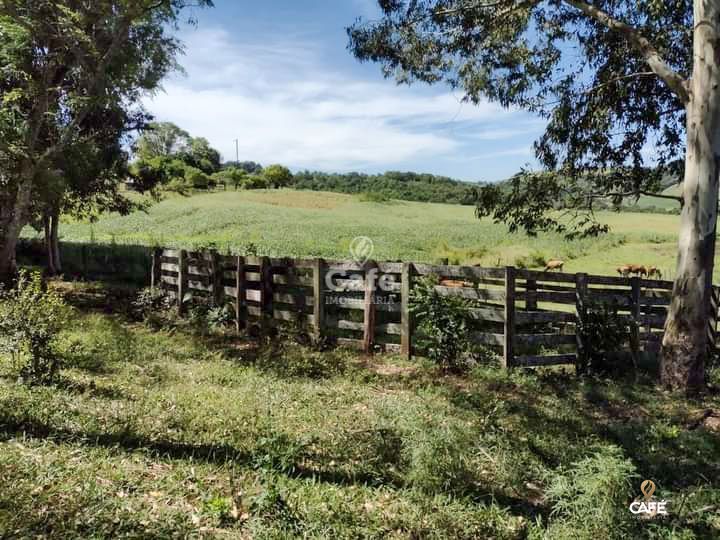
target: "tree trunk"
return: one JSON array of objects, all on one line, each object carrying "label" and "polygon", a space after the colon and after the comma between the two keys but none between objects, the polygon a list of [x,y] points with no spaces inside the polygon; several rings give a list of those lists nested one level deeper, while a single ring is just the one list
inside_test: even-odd
[{"label": "tree trunk", "polygon": [[47,264],[47,271],[49,275],[56,275],[55,263],[54,262],[54,253],[52,245],[51,232],[51,218],[46,211],[43,216],[43,223]]},{"label": "tree trunk", "polygon": [[51,247],[53,254],[54,269],[56,274],[62,274],[62,264],[59,243],[59,230],[60,214],[59,209],[55,209],[51,215],[50,228],[50,235]]},{"label": "tree trunk", "polygon": [[20,182],[12,209],[12,215],[3,229],[0,233],[0,283],[10,283],[14,277],[17,271],[16,258],[16,248],[20,233],[27,222],[27,213],[31,202],[32,186],[32,174],[22,175]]},{"label": "tree trunk", "polygon": [[687,108],[687,132],[686,167],[683,188],[684,205],[682,210],[676,278],[662,346],[661,379],[664,385],[673,389],[683,389],[691,393],[701,389],[705,382],[705,366],[709,350],[708,333],[714,260],[718,197],[718,176],[720,172],[720,5],[706,0],[696,0],[694,14],[695,19],[693,76],[691,80],[691,96]]}]

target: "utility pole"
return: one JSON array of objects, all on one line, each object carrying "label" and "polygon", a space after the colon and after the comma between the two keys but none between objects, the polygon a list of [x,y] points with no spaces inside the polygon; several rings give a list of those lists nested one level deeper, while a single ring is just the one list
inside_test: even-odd
[{"label": "utility pole", "polygon": [[236,165],[239,165],[239,139],[235,139],[236,151]]}]

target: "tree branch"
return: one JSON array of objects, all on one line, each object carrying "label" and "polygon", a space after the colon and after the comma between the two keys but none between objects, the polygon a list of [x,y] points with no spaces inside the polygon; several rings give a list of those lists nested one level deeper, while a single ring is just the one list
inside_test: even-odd
[{"label": "tree branch", "polygon": [[684,203],[684,198],[681,196],[677,196],[641,190],[633,190],[635,191],[623,192],[616,192],[594,193],[588,194],[586,198],[593,199],[603,199],[613,197],[629,197],[636,196],[634,197],[645,196],[676,201],[682,206]]},{"label": "tree branch", "polygon": [[668,65],[657,50],[639,30],[613,17],[604,11],[582,0],[561,0],[608,28],[621,34],[639,51],[650,68],[655,74],[665,81],[669,88],[680,98],[683,103],[689,103],[690,97],[686,80]]}]

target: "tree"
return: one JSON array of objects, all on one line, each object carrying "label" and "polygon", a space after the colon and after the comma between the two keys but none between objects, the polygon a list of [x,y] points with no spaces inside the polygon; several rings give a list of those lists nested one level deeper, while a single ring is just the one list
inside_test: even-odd
[{"label": "tree", "polygon": [[[663,342],[661,377],[666,386],[694,391],[703,386],[708,349],[707,330],[714,259],[720,159],[720,57],[717,46],[720,39],[720,3],[707,0],[647,1],[585,0],[379,0],[382,17],[373,23],[359,21],[349,29],[350,48],[359,59],[383,63],[384,73],[403,83],[445,81],[464,91],[468,100],[475,103],[485,98],[538,113],[548,120],[546,130],[535,146],[537,158],[553,175],[520,175],[513,180],[509,194],[493,188],[481,189],[479,214],[507,220],[512,228],[522,227],[532,233],[541,227],[592,235],[605,230],[592,216],[595,201],[609,199],[618,204],[625,198],[658,191],[660,180],[685,153],[685,160],[677,274]],[[564,209],[562,220],[554,211]]]},{"label": "tree", "polygon": [[221,166],[221,157],[219,152],[210,146],[209,141],[201,137],[196,138],[191,138],[188,147],[183,151],[179,153],[179,157],[189,165],[198,169],[207,174],[212,174],[220,170]]},{"label": "tree", "polygon": [[277,164],[268,166],[264,169],[263,174],[271,186],[275,188],[279,188],[289,186],[293,178],[292,174],[288,168]]},{"label": "tree", "polygon": [[236,191],[242,184],[247,175],[245,171],[236,167],[227,167],[214,174],[216,178],[217,183],[222,183],[226,185],[229,183],[233,185]]},{"label": "tree", "polygon": [[[7,281],[15,272],[15,251],[20,232],[32,219],[43,198],[45,186],[64,194],[63,184],[69,186],[68,176],[57,170],[58,164],[67,164],[69,149],[85,144],[101,151],[108,140],[102,122],[104,115],[115,114],[123,120],[121,129],[116,132],[116,141],[131,130],[141,128],[133,122],[142,116],[141,98],[157,88],[161,79],[176,66],[175,58],[180,50],[180,43],[167,33],[176,26],[183,9],[190,4],[184,0],[103,0],[95,2],[77,2],[69,0],[41,0],[30,2],[19,0],[1,0],[0,5],[0,57],[3,67],[0,77],[1,102],[0,109],[0,280]],[[211,0],[197,0],[192,5],[212,5]],[[89,179],[83,189],[96,184],[95,179]],[[56,193],[45,201],[57,198]]]},{"label": "tree", "polygon": [[191,139],[189,133],[183,130],[173,123],[167,122],[156,123],[154,122],[149,124],[142,134],[138,139],[136,143],[136,153],[139,159],[146,160],[158,157],[167,157],[174,156],[185,151],[190,147]]}]

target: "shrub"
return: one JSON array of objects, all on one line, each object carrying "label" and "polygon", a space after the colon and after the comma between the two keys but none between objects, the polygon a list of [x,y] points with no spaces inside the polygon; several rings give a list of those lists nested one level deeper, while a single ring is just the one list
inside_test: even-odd
[{"label": "shrub", "polygon": [[528,255],[524,256],[520,256],[515,259],[515,266],[519,268],[542,268],[547,264],[547,260],[545,256],[542,252],[537,251],[533,251]]},{"label": "shrub", "polygon": [[46,289],[39,272],[30,273],[21,270],[15,289],[0,290],[0,352],[10,355],[14,368],[20,376],[33,382],[45,383],[52,380],[60,366],[60,357],[57,351],[57,340],[58,334],[66,323],[68,316],[68,310],[61,296],[57,292]]},{"label": "shrub", "polygon": [[232,324],[235,320],[235,315],[231,306],[227,304],[223,306],[215,306],[208,309],[205,317],[208,327],[212,329],[219,330],[226,328]]},{"label": "shrub", "polygon": [[617,306],[604,303],[587,304],[587,311],[584,320],[578,323],[578,327],[585,345],[587,365],[580,367],[581,371],[587,371],[601,373],[617,371],[621,366],[613,363],[611,353],[616,353],[620,351],[631,330],[630,324],[619,315]]},{"label": "shrub", "polygon": [[268,180],[262,176],[258,175],[252,175],[247,177],[242,180],[242,187],[249,190],[256,189],[266,189],[270,187]]},{"label": "shrub", "polygon": [[529,538],[549,538],[560,539],[583,538],[627,538],[631,525],[630,521],[631,515],[627,508],[628,501],[632,500],[632,490],[631,481],[637,475],[633,463],[624,457],[621,448],[611,446],[602,449],[590,456],[582,459],[566,469],[562,469],[550,477],[546,496],[552,507],[548,530],[541,532],[535,529]]},{"label": "shrub", "polygon": [[159,288],[155,289],[147,288],[143,288],[137,295],[132,304],[132,314],[138,320],[145,320],[151,315],[160,311],[164,311],[170,309],[173,305],[173,299],[168,296],[164,290]]},{"label": "shrub", "polygon": [[270,186],[277,188],[286,187],[292,183],[293,176],[289,169],[281,165],[276,164],[266,167],[263,172],[263,175]]},{"label": "shrub", "polygon": [[472,321],[469,311],[469,305],[467,301],[457,296],[443,296],[435,288],[437,278],[432,277],[421,281],[415,286],[411,294],[411,310],[415,317],[419,337],[417,342],[420,349],[435,363],[446,371],[463,371],[469,366],[468,357],[474,348],[469,338]]},{"label": "shrub", "polygon": [[208,189],[210,182],[210,178],[208,175],[197,169],[192,168],[188,168],[186,175],[186,182],[190,185],[195,189]]},{"label": "shrub", "polygon": [[376,191],[368,191],[360,193],[358,197],[359,201],[364,202],[369,202],[380,203],[389,202],[391,199],[385,193]]}]

